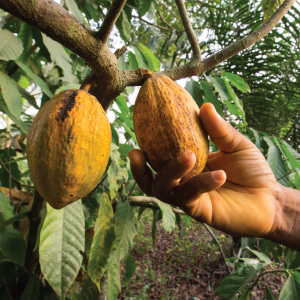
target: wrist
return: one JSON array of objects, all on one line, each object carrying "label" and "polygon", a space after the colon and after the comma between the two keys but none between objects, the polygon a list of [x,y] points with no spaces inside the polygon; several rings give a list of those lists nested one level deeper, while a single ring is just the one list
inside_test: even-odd
[{"label": "wrist", "polygon": [[278,183],[275,197],[275,203],[276,207],[274,220],[272,228],[269,233],[263,237],[270,240],[284,245],[297,250],[300,250],[300,191],[290,188],[285,187]]}]

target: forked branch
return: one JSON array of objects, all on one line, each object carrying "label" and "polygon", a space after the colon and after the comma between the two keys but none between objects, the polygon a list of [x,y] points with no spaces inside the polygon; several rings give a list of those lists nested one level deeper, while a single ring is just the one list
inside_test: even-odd
[{"label": "forked branch", "polygon": [[121,13],[126,2],[126,0],[114,0],[111,5],[98,32],[97,31],[96,37],[100,39],[103,43],[106,43],[113,28],[118,18]]},{"label": "forked branch", "polygon": [[175,0],[176,4],[178,8],[181,19],[189,41],[190,42],[193,53],[193,59],[198,60],[200,63],[201,59],[201,52],[197,38],[195,34],[191,23],[183,0]]}]

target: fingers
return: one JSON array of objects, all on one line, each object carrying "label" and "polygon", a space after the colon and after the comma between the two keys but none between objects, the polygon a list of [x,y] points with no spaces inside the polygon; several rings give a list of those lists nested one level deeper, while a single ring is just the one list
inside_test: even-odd
[{"label": "fingers", "polygon": [[134,149],[129,152],[129,157],[130,161],[131,169],[133,176],[141,190],[148,195],[152,196],[152,186],[154,179],[154,175],[151,170],[146,164],[146,158],[143,152],[137,149]]},{"label": "fingers", "polygon": [[224,184],[226,180],[226,173],[221,170],[209,172],[199,174],[184,182],[175,187],[174,192],[171,197],[170,200],[171,203],[183,208],[185,210],[188,205],[194,202],[200,198],[202,194],[210,192],[218,188]]},{"label": "fingers", "polygon": [[252,143],[245,137],[235,129],[218,114],[215,109],[213,105],[209,103],[205,103],[200,110],[200,118],[203,126],[213,143],[215,143],[219,147],[220,151],[227,152],[234,152],[244,150],[252,147]]},{"label": "fingers", "polygon": [[188,150],[181,155],[177,158],[171,161],[166,165],[163,168],[157,175],[154,181],[152,191],[155,196],[159,199],[163,201],[168,201],[168,200],[173,192],[174,188],[179,184],[181,178],[189,172],[194,166],[196,162],[196,156],[192,151]]}]

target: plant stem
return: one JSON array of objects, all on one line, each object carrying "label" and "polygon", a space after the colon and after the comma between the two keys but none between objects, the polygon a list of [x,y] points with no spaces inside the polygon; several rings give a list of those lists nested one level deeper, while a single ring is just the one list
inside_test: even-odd
[{"label": "plant stem", "polygon": [[209,227],[209,226],[204,223],[202,223],[203,225],[209,233],[213,238],[217,244],[221,253],[221,255],[223,259],[227,269],[228,273],[231,274],[231,271],[228,265],[227,265],[225,256],[222,248],[218,240],[212,231]]}]

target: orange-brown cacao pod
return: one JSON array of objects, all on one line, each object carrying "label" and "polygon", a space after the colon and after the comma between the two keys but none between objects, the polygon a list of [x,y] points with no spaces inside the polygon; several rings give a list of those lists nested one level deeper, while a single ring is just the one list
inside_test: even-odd
[{"label": "orange-brown cacao pod", "polygon": [[191,150],[195,153],[197,160],[193,169],[180,180],[184,181],[202,172],[207,160],[208,154],[208,138],[200,122],[199,115],[199,108],[193,98],[185,89],[169,78],[164,76],[155,76],[146,80],[139,91],[134,108],[133,117],[134,129],[140,149],[144,152],[151,167],[158,173],[164,165],[174,158],[176,158],[187,150]]},{"label": "orange-brown cacao pod", "polygon": [[33,182],[40,195],[54,208],[59,209],[83,197],[95,188],[102,176],[106,168],[109,158],[111,143],[111,128],[105,112],[100,104],[95,97],[82,90],[69,89],[61,92],[55,96],[42,107],[36,116],[29,131],[27,142],[27,156],[30,174]]}]

